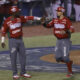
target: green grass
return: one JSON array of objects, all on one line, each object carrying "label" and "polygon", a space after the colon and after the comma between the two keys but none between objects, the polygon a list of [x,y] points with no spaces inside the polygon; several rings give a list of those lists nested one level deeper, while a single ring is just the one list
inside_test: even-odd
[{"label": "green grass", "polygon": [[[42,47],[55,46],[56,44],[56,38],[52,35],[47,35],[49,36],[44,36],[30,37],[24,38],[24,43],[26,48],[31,48],[38,47]],[[74,45],[80,45],[80,33],[74,33],[76,34],[72,34],[72,38],[71,38],[73,46]],[[5,49],[1,48],[1,47],[0,45],[0,50],[3,51],[4,50],[8,50],[8,40],[6,40],[6,48]]]},{"label": "green grass", "polygon": [[[32,75],[32,78],[29,79],[23,78],[22,77],[18,80],[64,80],[66,73],[59,73],[55,72],[57,73],[49,72],[27,72]],[[0,70],[0,80],[13,80],[12,77],[12,72],[7,70]],[[80,80],[80,74],[75,74],[73,79],[69,79],[72,80]]]},{"label": "green grass", "polygon": [[72,38],[71,38],[73,46],[74,45],[80,45],[80,33],[74,33],[76,34],[72,34]]},{"label": "green grass", "polygon": [[[26,48],[41,47],[55,46],[56,44],[56,38],[52,35],[47,35],[49,36],[44,36],[30,37],[24,38],[24,43]],[[57,73],[43,72],[27,72],[32,75],[32,78],[30,79],[21,78],[18,80],[64,80],[65,76],[65,73]],[[12,72],[7,70],[0,70],[0,80],[13,80],[12,77]],[[80,45],[80,33],[74,33],[76,34],[72,34],[72,38],[71,38],[73,46],[74,45]],[[69,80],[80,80],[80,74],[75,74],[75,77],[72,79]],[[7,48],[3,49],[1,47],[0,45],[0,51],[4,50],[8,50],[8,40],[6,40],[6,47]]]}]

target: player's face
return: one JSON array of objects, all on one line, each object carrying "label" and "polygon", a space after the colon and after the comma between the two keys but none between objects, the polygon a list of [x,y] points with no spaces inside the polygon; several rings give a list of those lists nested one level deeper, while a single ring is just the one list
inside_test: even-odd
[{"label": "player's face", "polygon": [[13,16],[18,17],[20,16],[20,12],[16,12],[12,14]]},{"label": "player's face", "polygon": [[59,18],[62,14],[63,16],[63,12],[59,11],[57,11],[57,15]]}]

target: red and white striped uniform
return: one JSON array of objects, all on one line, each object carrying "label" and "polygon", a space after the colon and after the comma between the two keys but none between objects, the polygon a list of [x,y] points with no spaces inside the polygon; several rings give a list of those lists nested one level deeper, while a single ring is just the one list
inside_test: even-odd
[{"label": "red and white striped uniform", "polygon": [[2,29],[2,36],[5,36],[7,32],[8,30],[10,34],[10,37],[15,38],[21,37],[23,35],[22,30],[22,23],[27,22],[27,20],[34,20],[34,17],[32,16],[21,16],[18,18],[14,18],[14,20],[12,20],[12,17],[8,17],[4,22]]},{"label": "red and white striped uniform", "polygon": [[47,27],[53,27],[53,31],[55,36],[60,39],[67,38],[68,38],[68,34],[67,33],[63,34],[59,33],[64,30],[66,33],[68,29],[69,30],[72,32],[74,32],[74,29],[71,22],[68,18],[64,17],[63,19],[60,19],[56,18],[58,19],[53,19],[48,25],[47,23]]}]

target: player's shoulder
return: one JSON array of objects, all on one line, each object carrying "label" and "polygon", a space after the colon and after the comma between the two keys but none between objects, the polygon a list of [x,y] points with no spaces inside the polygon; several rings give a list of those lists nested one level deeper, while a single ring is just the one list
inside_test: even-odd
[{"label": "player's shoulder", "polygon": [[3,21],[7,22],[10,21],[11,17],[11,16],[7,18]]},{"label": "player's shoulder", "polygon": [[21,15],[20,18],[25,18],[25,16]]},{"label": "player's shoulder", "polygon": [[53,18],[53,21],[58,21],[60,19],[56,18]]},{"label": "player's shoulder", "polygon": [[72,23],[70,19],[66,17],[63,19],[63,22],[66,22],[69,26],[71,24],[72,26]]},{"label": "player's shoulder", "polygon": [[63,20],[69,21],[71,20],[67,17],[64,17]]}]

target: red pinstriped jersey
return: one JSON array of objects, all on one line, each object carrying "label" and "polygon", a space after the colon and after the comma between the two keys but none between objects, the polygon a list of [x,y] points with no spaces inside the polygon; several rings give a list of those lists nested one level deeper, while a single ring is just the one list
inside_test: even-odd
[{"label": "red pinstriped jersey", "polygon": [[[48,25],[47,23],[47,27],[53,27],[53,31],[55,36],[60,39],[67,38],[69,37],[69,33],[68,35],[67,31],[71,30],[69,31],[74,32],[74,29],[71,22],[68,18],[64,17],[63,19],[54,19],[50,22],[49,23]],[[60,31],[64,31],[63,30],[67,33],[63,34],[61,34]]]},{"label": "red pinstriped jersey", "polygon": [[24,23],[28,21],[29,20],[33,20],[35,18],[32,16],[21,16],[17,18],[13,18],[15,19],[13,21],[12,17],[8,17],[4,22],[2,29],[2,36],[5,36],[8,31],[10,33],[10,37],[15,38],[21,37],[23,35],[22,28],[22,23]]}]

